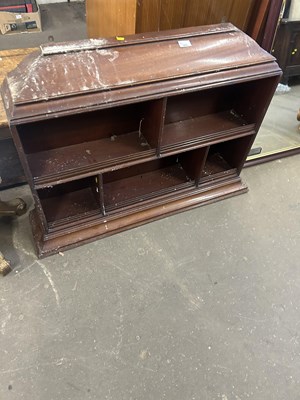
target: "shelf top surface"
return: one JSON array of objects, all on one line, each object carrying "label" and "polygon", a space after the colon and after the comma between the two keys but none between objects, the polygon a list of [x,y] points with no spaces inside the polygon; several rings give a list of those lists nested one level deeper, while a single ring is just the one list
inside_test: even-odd
[{"label": "shelf top surface", "polygon": [[154,33],[134,35],[123,38],[101,39],[92,39],[81,41],[41,46],[40,50],[31,54],[13,71],[7,76],[6,89],[3,97],[7,110],[10,104],[15,106],[43,102],[49,103],[54,100],[69,98],[81,95],[102,92],[104,101],[110,102],[110,92],[127,88],[136,88],[136,98],[141,90],[142,85],[170,81],[174,81],[174,88],[178,79],[233,70],[270,63],[274,63],[274,58],[258,46],[255,41],[231,24],[220,24],[203,27],[190,28]]}]

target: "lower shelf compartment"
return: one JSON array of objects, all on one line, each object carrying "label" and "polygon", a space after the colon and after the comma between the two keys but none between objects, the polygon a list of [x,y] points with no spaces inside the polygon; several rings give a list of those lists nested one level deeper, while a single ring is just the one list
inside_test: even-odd
[{"label": "lower shelf compartment", "polygon": [[210,146],[204,166],[201,173],[200,183],[205,181],[218,179],[233,174],[239,174],[245,160],[245,156],[251,147],[254,138],[253,134],[239,138]]},{"label": "lower shelf compartment", "polygon": [[95,178],[93,177],[77,181],[44,189],[38,190],[41,204],[43,210],[49,227],[50,228],[79,221],[93,215],[101,215],[99,201],[97,200],[96,183]]},{"label": "lower shelf compartment", "polygon": [[173,157],[147,163],[137,166],[128,168],[112,173],[104,174],[104,201],[106,210],[109,211],[150,199],[161,195],[179,190],[188,186],[194,186],[194,182],[189,177],[179,162]]},{"label": "lower shelf compartment", "polygon": [[243,184],[237,175],[235,178],[221,184],[212,185],[208,188],[204,189],[199,188],[198,191],[192,193],[181,198],[169,199],[163,203],[159,204],[153,204],[148,208],[112,217],[108,217],[104,220],[92,223],[86,223],[85,225],[73,230],[61,232],[50,236],[44,231],[40,223],[36,210],[31,213],[30,218],[35,241],[39,257],[42,258],[60,251],[64,251],[82,244],[126,230],[179,212],[207,204],[243,193],[247,192],[247,187]]},{"label": "lower shelf compartment", "polygon": [[208,157],[207,159],[204,167],[201,174],[201,179],[206,178],[212,178],[212,179],[218,176],[223,173],[234,171],[236,171],[236,169],[232,168],[222,156],[220,153],[214,153],[214,154]]}]

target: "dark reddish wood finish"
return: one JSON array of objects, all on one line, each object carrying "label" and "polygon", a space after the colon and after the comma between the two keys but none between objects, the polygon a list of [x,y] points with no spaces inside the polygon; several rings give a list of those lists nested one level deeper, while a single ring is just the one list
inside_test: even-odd
[{"label": "dark reddish wood finish", "polygon": [[261,0],[255,4],[249,26],[247,32],[254,40],[258,42],[260,34],[267,17],[268,12],[270,8],[271,0]]},{"label": "dark reddish wood finish", "polygon": [[261,45],[266,51],[271,52],[274,41],[279,24],[280,20],[280,15],[282,14],[283,10],[283,0],[271,0],[270,4],[270,8],[264,30],[264,34],[262,40]]},{"label": "dark reddish wood finish", "polygon": [[42,52],[31,55],[7,78],[2,89],[2,95],[11,126],[12,134],[37,206],[30,216],[39,256],[41,257],[184,210],[242,193],[248,189],[241,183],[239,175],[280,77],[281,72],[273,57],[264,51],[250,38],[229,23],[213,26],[192,28],[127,37],[122,43],[110,38],[42,47]]}]

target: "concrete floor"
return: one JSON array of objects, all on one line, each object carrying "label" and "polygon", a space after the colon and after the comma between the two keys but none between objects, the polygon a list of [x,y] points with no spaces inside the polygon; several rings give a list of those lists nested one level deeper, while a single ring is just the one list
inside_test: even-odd
[{"label": "concrete floor", "polygon": [[36,47],[41,44],[53,41],[57,42],[61,41],[78,40],[87,38],[85,15],[85,3],[58,3],[56,4],[46,4],[40,6],[43,32],[34,33],[28,33],[5,35],[0,35],[0,49],[3,50],[15,48],[21,48]]},{"label": "concrete floor", "polygon": [[[0,398],[13,400],[88,399],[138,400],[245,399],[266,400],[281,399],[298,400],[300,384],[300,349],[299,345],[300,301],[299,247],[300,239],[300,187],[299,182],[300,156],[289,158],[244,170],[243,177],[250,189],[248,194],[173,216],[40,261],[36,259],[27,215],[15,220],[1,220],[0,239],[2,250],[12,261],[14,271],[0,281]],[[31,198],[27,186],[0,193],[5,199],[23,195],[31,205]]]}]

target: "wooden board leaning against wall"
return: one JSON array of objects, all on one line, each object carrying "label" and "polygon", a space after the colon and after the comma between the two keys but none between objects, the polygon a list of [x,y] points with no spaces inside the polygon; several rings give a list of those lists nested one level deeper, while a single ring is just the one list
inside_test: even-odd
[{"label": "wooden board leaning against wall", "polygon": [[115,0],[86,0],[88,33],[90,37],[125,35],[144,32],[165,30],[186,27],[204,25],[229,21],[245,32],[250,21],[252,12],[257,0],[129,0],[122,2]]}]

